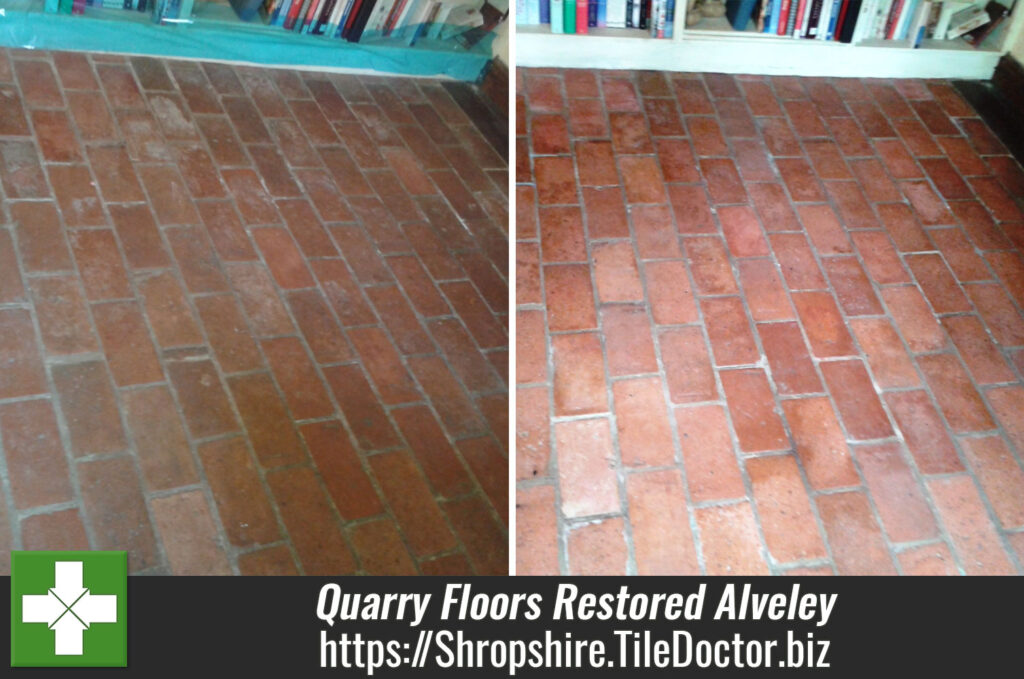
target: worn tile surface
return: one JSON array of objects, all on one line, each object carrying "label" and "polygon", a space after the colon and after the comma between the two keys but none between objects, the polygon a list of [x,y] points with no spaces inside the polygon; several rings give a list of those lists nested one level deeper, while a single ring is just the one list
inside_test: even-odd
[{"label": "worn tile surface", "polygon": [[113,56],[0,50],[0,570],[7,571],[10,549],[126,549],[132,573],[504,573],[507,567],[507,163],[447,90],[435,81],[331,75]]},{"label": "worn tile surface", "polygon": [[536,69],[518,72],[517,112],[517,568],[519,573],[791,573],[1021,573],[1024,523],[1024,259],[1024,171],[970,107],[943,81],[856,80]]}]

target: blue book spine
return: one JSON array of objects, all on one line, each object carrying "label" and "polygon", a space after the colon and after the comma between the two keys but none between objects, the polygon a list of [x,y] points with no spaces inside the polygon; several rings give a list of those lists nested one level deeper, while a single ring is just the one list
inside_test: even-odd
[{"label": "blue book spine", "polygon": [[840,11],[842,0],[833,0],[831,14],[825,40],[833,40],[834,32],[838,19],[838,15]]},{"label": "blue book spine", "polygon": [[540,0],[539,12],[540,22],[542,24],[550,24],[550,0]]},{"label": "blue book spine", "polygon": [[606,27],[607,5],[607,0],[598,0],[598,8],[597,27]]},{"label": "blue book spine", "polygon": [[589,0],[588,5],[588,19],[587,21],[588,27],[597,27],[598,23],[598,0]]},{"label": "blue book spine", "polygon": [[778,27],[781,11],[782,0],[773,0],[772,7],[772,13],[770,29],[768,32],[774,35],[778,35]]},{"label": "blue book spine", "polygon": [[664,36],[667,40],[673,37],[674,27],[675,0],[665,0],[665,17]]}]

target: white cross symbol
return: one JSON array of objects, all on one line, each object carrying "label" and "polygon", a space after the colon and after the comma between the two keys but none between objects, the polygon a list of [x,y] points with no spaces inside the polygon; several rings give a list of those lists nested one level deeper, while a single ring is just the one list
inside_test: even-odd
[{"label": "white cross symbol", "polygon": [[55,655],[83,655],[82,632],[94,623],[112,623],[117,621],[117,595],[92,595],[83,585],[83,562],[55,562],[55,586],[43,595],[22,595],[22,623],[44,623],[55,632]]}]

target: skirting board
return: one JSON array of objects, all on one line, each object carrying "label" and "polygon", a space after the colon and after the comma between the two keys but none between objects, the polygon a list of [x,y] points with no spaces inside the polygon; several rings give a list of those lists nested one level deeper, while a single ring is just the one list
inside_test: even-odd
[{"label": "skirting board", "polygon": [[747,74],[849,77],[990,79],[1001,56],[997,52],[955,48],[926,48],[914,49],[904,46],[851,45],[804,40],[719,35],[696,35],[689,33],[676,40],[657,40],[641,37],[625,37],[602,35],[556,35],[544,30],[517,28],[515,51],[517,65],[527,67],[630,69]]},{"label": "skirting board", "polygon": [[472,82],[477,80],[490,59],[489,50],[467,52],[383,44],[362,44],[297,34],[277,28],[243,23],[234,18],[228,6],[210,8],[223,11],[226,20],[199,21],[188,26],[162,26],[154,24],[147,15],[123,10],[104,10],[82,16],[42,13],[40,3],[17,0],[0,9],[0,46],[16,48],[103,52],[262,64],[268,66],[398,74],[413,76],[438,76]]}]

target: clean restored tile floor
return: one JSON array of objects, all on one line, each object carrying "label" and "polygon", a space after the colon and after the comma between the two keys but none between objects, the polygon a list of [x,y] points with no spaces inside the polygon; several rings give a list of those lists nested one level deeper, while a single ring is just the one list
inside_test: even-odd
[{"label": "clean restored tile floor", "polygon": [[115,56],[0,50],[0,496],[0,570],[8,570],[10,549],[123,549],[132,572],[185,574],[502,573],[507,571],[507,164],[455,101],[467,92],[435,81],[305,73]]},{"label": "clean restored tile floor", "polygon": [[519,573],[705,573],[709,574],[1020,573],[1024,562],[1024,262],[1024,172],[948,82],[777,78],[655,73],[528,70],[518,73],[517,188],[517,567]]}]

